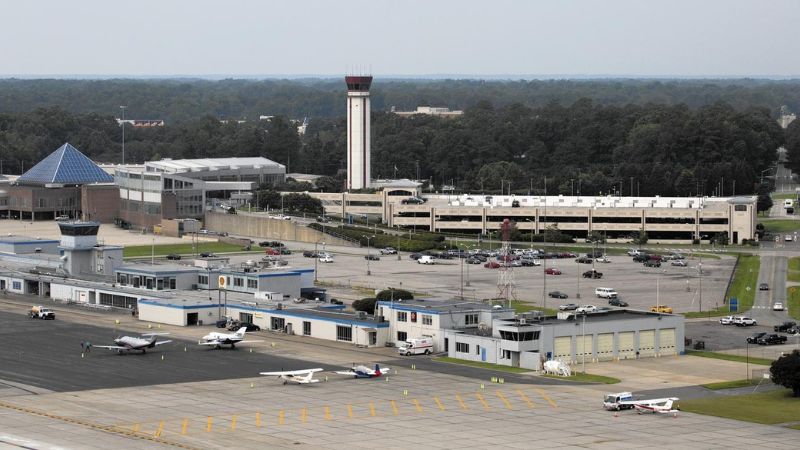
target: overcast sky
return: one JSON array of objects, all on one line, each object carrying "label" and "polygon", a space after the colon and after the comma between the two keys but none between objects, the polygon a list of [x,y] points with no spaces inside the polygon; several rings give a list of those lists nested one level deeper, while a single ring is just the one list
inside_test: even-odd
[{"label": "overcast sky", "polygon": [[800,0],[573,0],[393,0],[340,1],[336,0],[224,0],[139,0],[126,2],[103,0],[5,0],[0,11],[0,76],[17,75],[226,75],[237,76],[284,75],[333,75],[367,72],[380,76],[460,75],[561,76],[800,76],[797,30],[800,23]]}]

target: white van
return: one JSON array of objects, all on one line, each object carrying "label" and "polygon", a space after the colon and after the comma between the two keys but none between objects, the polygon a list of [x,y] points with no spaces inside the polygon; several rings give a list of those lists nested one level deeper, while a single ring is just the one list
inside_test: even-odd
[{"label": "white van", "polygon": [[420,354],[431,354],[433,351],[433,343],[432,339],[428,338],[422,338],[420,339],[411,339],[406,341],[403,345],[398,348],[398,353],[406,356]]},{"label": "white van", "polygon": [[599,287],[595,289],[595,293],[597,297],[609,299],[618,297],[618,293],[612,288],[603,287]]},{"label": "white van", "polygon": [[418,264],[428,264],[432,265],[435,264],[435,259],[433,256],[427,255],[422,255],[417,261]]}]

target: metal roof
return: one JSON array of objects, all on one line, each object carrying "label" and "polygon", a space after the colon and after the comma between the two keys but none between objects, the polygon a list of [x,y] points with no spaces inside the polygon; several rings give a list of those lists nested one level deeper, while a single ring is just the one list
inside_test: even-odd
[{"label": "metal roof", "polygon": [[283,168],[284,166],[266,158],[260,157],[246,157],[242,158],[186,159],[171,160],[173,159],[165,159],[158,161],[150,161],[146,163],[147,171],[154,171],[174,173],[177,172],[194,172],[220,170],[256,169],[267,168]]},{"label": "metal roof", "polygon": [[103,170],[87,157],[69,143],[66,143],[49,155],[24,174],[17,179],[17,183],[24,184],[42,185],[51,184],[75,184],[110,183],[114,181],[112,176]]}]

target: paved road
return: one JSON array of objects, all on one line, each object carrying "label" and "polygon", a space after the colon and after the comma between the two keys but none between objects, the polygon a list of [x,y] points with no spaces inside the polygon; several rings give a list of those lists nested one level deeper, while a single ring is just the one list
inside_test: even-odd
[{"label": "paved road", "polygon": [[761,261],[758,285],[762,283],[767,283],[771,289],[764,291],[760,290],[756,290],[754,305],[750,315],[760,324],[770,326],[770,327],[783,322],[789,319],[788,311],[774,311],[773,306],[775,302],[782,302],[786,308],[786,281],[788,262],[788,256],[775,252],[764,252],[761,256]]}]

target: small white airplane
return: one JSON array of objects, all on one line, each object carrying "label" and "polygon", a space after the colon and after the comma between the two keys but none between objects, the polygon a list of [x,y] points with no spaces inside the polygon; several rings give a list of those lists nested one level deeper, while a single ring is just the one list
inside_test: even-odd
[{"label": "small white airplane", "polygon": [[115,350],[119,353],[134,351],[140,351],[144,354],[148,348],[153,348],[157,346],[172,342],[171,340],[157,341],[157,337],[161,335],[167,335],[170,333],[145,333],[138,337],[124,336],[114,339],[116,345],[110,346],[96,345],[92,345],[92,347],[109,349],[110,350]]},{"label": "small white airplane", "polygon": [[307,369],[292,371],[268,372],[261,372],[260,375],[269,376],[275,376],[283,380],[283,384],[285,385],[289,382],[303,384],[318,383],[320,380],[313,378],[313,374],[324,370],[320,368],[315,368],[313,369]]},{"label": "small white airplane", "polygon": [[349,371],[335,371],[336,374],[353,376],[355,378],[368,378],[379,377],[382,375],[387,374],[390,370],[388,367],[380,368],[376,362],[374,370],[362,365],[352,367]]},{"label": "small white airplane", "polygon": [[234,333],[226,333],[212,332],[209,334],[202,337],[198,344],[201,345],[213,346],[217,349],[221,348],[222,345],[230,345],[230,349],[234,349],[236,344],[255,342],[260,342],[256,340],[252,340],[248,341],[244,339],[247,327],[243,326]]},{"label": "small white airplane", "polygon": [[680,411],[677,409],[673,409],[673,403],[678,401],[678,398],[673,397],[671,398],[666,398],[640,401],[633,405],[637,413],[640,414],[648,412],[651,413],[669,414],[676,415]]}]

